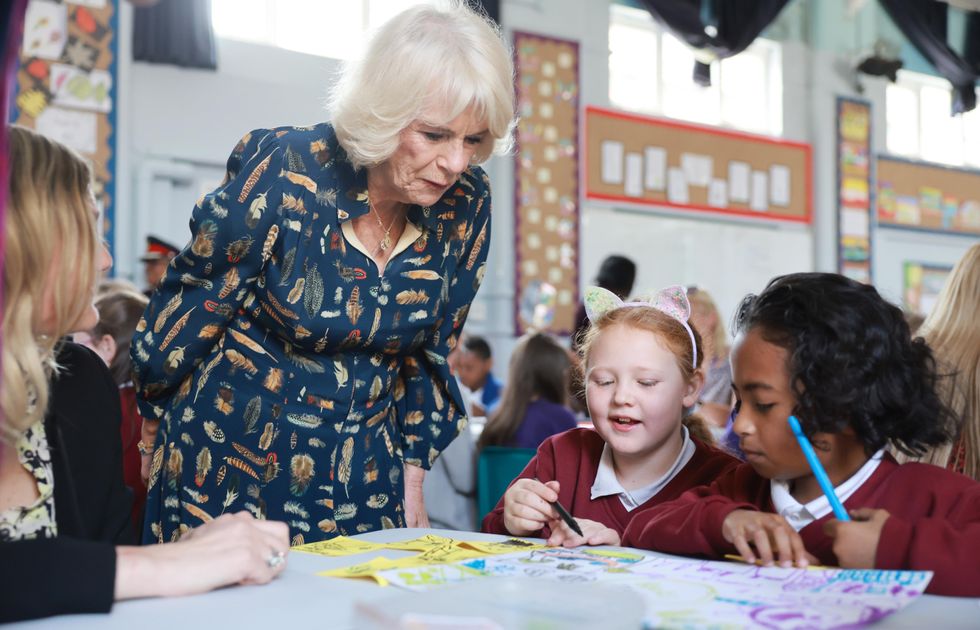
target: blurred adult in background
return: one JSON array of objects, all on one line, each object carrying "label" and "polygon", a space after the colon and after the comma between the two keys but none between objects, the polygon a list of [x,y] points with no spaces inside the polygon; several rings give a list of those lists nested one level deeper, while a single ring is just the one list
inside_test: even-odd
[{"label": "blurred adult in background", "polygon": [[231,152],[224,184],[202,198],[192,212],[190,244],[173,260],[151,300],[131,347],[144,424],[159,427],[152,456],[144,540],[161,541],[176,539],[185,528],[234,508],[289,522],[293,544],[393,527],[428,525],[423,492],[424,474],[467,422],[462,400],[447,363],[484,275],[490,236],[490,181],[478,164],[509,149],[515,117],[512,54],[493,23],[461,0],[410,7],[381,26],[358,61],[347,64],[331,96],[331,123],[251,131]]},{"label": "blurred adult in background", "polygon": [[132,365],[129,353],[131,340],[138,322],[148,302],[145,296],[135,291],[116,289],[100,295],[94,302],[100,317],[98,323],[90,330],[74,333],[73,341],[91,349],[105,362],[118,388],[122,418],[120,428],[125,485],[133,492],[132,514],[135,531],[140,530],[146,499],[146,486],[141,469],[142,465],[141,438],[142,419],[137,409],[135,389],[132,380]]},{"label": "blurred adult in background", "polygon": [[[610,291],[624,301],[628,299],[633,289],[636,273],[636,264],[630,259],[621,255],[609,255],[602,262],[595,279],[595,285]],[[571,335],[572,350],[577,354],[582,335],[587,331],[589,324],[584,302],[581,302],[575,314],[575,329]]]},{"label": "blurred adult in background", "polygon": [[486,417],[493,411],[500,400],[504,385],[492,374],[493,362],[492,352],[488,342],[482,337],[474,335],[466,335],[457,351],[456,363],[459,380],[469,390],[470,408],[473,415]]},{"label": "blurred adult in background", "polygon": [[958,434],[951,443],[934,448],[918,460],[938,465],[980,480],[980,242],[969,248],[948,276],[935,305],[916,334],[923,337],[932,350],[942,376],[938,385],[939,392],[958,418]]},{"label": "blurred adult in background", "polygon": [[120,419],[118,390],[102,360],[86,347],[60,340],[71,332],[93,329],[99,316],[93,304],[97,276],[111,266],[112,259],[97,233],[98,216],[91,190],[91,171],[82,158],[68,148],[24,128],[10,126],[9,132],[9,187],[5,215],[5,261],[3,277],[3,329],[0,446],[0,614],[0,622],[70,613],[109,611],[115,599],[198,593],[228,584],[269,582],[282,570],[288,548],[287,527],[282,523],[256,521],[247,514],[221,517],[189,533],[181,543],[148,548],[123,546],[132,539],[130,494],[123,481],[119,435]]},{"label": "blurred adult in background", "polygon": [[140,260],[144,265],[144,276],[146,285],[143,293],[148,297],[152,294],[163,277],[171,260],[180,252],[179,248],[153,235],[147,237],[147,246],[146,251]]},{"label": "blurred adult in background", "polygon": [[571,363],[567,350],[552,337],[543,333],[529,333],[521,338],[515,346],[509,365],[509,383],[497,408],[490,416],[480,436],[478,450],[491,445],[535,449],[548,437],[577,426],[574,414],[566,405]]},{"label": "blurred adult in background", "polygon": [[728,338],[722,318],[714,301],[708,292],[695,286],[689,286],[686,291],[691,308],[690,323],[697,329],[703,341],[704,353],[703,367],[705,379],[695,410],[706,420],[716,441],[722,437],[733,406],[732,375],[729,359],[729,351]]}]

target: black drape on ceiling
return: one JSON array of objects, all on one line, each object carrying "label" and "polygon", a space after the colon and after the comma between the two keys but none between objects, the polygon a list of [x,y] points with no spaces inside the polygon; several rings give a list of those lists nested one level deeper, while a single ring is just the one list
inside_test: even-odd
[{"label": "black drape on ceiling", "polygon": [[[976,84],[980,74],[976,66],[957,54],[947,43],[947,21],[948,5],[934,0],[880,0],[881,4],[894,22],[920,53],[934,66],[937,71],[953,84],[952,115],[970,111],[976,107]],[[971,18],[968,34],[979,30]],[[976,43],[967,41],[974,46],[972,53],[975,60],[977,54]]]},{"label": "black drape on ceiling", "polygon": [[[640,0],[656,20],[693,48],[704,51],[712,58],[722,59],[733,56],[746,49],[776,17],[789,0],[706,0],[702,7],[702,0]],[[708,64],[698,60],[694,69],[694,80],[701,85],[710,85],[710,69]],[[712,35],[705,31],[710,25],[716,30]],[[705,16],[710,20],[705,24]]]},{"label": "black drape on ceiling", "polygon": [[211,19],[211,0],[165,0],[149,7],[134,9],[133,54],[135,60],[174,65],[183,67],[216,69],[216,52],[215,39]]}]

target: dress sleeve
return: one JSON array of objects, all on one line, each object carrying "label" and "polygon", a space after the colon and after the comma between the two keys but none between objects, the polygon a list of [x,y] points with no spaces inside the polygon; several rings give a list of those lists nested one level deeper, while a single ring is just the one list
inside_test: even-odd
[{"label": "dress sleeve", "polygon": [[257,279],[278,237],[277,212],[283,155],[275,131],[258,130],[246,135],[235,148],[227,162],[227,174],[223,184],[200,200],[193,210],[190,226],[192,241],[171,262],[164,277],[154,293],[134,336],[131,351],[140,412],[145,419],[161,419],[167,409],[188,393],[190,384],[187,378],[209,353],[230,320],[243,303]]},{"label": "dress sleeve", "polygon": [[0,581],[4,586],[0,590],[0,623],[39,618],[62,614],[93,613],[105,613],[111,609],[114,598],[116,563],[115,546],[109,542],[79,540],[65,537],[13,541],[0,544]]},{"label": "dress sleeve", "polygon": [[406,358],[401,373],[405,386],[404,404],[398,406],[404,462],[429,469],[442,451],[467,423],[465,407],[455,379],[450,372],[447,357],[455,346],[466,319],[470,306],[483,279],[491,228],[490,214],[491,200],[488,179],[481,169],[475,168],[466,175],[475,188],[471,205],[473,218],[466,230],[454,276],[447,280],[448,291],[444,290],[441,314],[419,349]]}]

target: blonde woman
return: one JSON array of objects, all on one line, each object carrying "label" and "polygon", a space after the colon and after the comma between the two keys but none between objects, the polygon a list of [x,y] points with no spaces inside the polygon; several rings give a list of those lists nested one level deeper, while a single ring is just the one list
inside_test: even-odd
[{"label": "blonde woman", "polygon": [[98,217],[90,190],[91,173],[85,162],[69,149],[28,130],[9,127],[9,188],[5,219],[6,249],[3,282],[2,407],[3,421],[0,430],[0,584],[0,622],[70,613],[108,611],[115,599],[197,593],[228,584],[268,582],[282,570],[288,543],[285,524],[255,521],[247,514],[223,517],[185,535],[179,544],[143,548],[120,546],[130,540],[130,495],[123,483],[120,453],[120,411],[116,386],[98,355],[81,346],[57,341],[70,332],[91,329],[99,319],[93,304],[97,275],[111,266],[111,257],[97,235]]},{"label": "blonde woman", "polygon": [[948,376],[940,380],[939,391],[959,419],[958,435],[953,442],[933,449],[919,460],[938,465],[980,480],[980,319],[980,243],[973,245],[959,261],[948,278],[933,309],[917,332],[930,346],[939,365],[939,372]]},{"label": "blonde woman", "polygon": [[706,420],[717,440],[721,437],[732,408],[732,375],[729,359],[729,350],[728,339],[722,318],[714,301],[708,292],[700,288],[692,286],[687,288],[687,294],[691,309],[690,321],[700,334],[704,342],[704,361],[705,381],[697,406],[697,412]]}]

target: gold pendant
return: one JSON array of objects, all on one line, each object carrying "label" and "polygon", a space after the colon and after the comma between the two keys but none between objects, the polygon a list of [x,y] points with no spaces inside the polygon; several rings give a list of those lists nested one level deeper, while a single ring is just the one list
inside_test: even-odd
[{"label": "gold pendant", "polygon": [[386,251],[391,245],[391,239],[390,234],[386,233],[381,241],[379,246],[382,251]]}]

